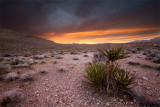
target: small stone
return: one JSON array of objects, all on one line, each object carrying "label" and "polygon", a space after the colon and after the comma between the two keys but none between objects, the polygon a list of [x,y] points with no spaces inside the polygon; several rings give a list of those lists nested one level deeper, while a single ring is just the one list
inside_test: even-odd
[{"label": "small stone", "polygon": [[45,89],[46,92],[50,91],[48,90],[50,89]]},{"label": "small stone", "polygon": [[138,82],[138,85],[141,86],[143,86],[141,85],[143,84]]},{"label": "small stone", "polygon": [[75,57],[74,55],[73,60],[79,60],[79,59],[76,55]]},{"label": "small stone", "polygon": [[146,77],[142,77],[143,80],[148,80],[148,78]]},{"label": "small stone", "polygon": [[120,99],[120,103],[121,102],[124,100]]},{"label": "small stone", "polygon": [[107,101],[106,106],[110,106],[110,103],[108,102]]},{"label": "small stone", "polygon": [[67,101],[67,97],[65,95],[63,98],[63,102],[66,102]]}]

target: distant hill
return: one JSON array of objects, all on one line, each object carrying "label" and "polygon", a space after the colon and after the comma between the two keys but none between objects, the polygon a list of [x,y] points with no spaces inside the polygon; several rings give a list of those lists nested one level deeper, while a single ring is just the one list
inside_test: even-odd
[{"label": "distant hill", "polygon": [[15,31],[3,28],[0,28],[0,49],[21,49],[36,48],[41,48],[54,47],[56,43],[52,41],[47,40],[33,36],[23,33],[15,32]]},{"label": "distant hill", "polygon": [[137,43],[142,42],[140,43],[147,42],[160,42],[160,37],[158,37],[148,40],[138,40],[130,42],[128,43]]}]

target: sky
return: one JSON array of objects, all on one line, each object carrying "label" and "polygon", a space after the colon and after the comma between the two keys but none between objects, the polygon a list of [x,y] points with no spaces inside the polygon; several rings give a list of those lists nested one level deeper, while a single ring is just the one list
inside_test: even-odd
[{"label": "sky", "polygon": [[20,32],[23,32],[35,36],[46,39],[51,40],[57,43],[67,44],[68,43],[84,43],[88,44],[107,43],[124,43],[136,40],[146,40],[151,39],[156,37],[160,37],[160,0],[0,0],[0,26]]}]

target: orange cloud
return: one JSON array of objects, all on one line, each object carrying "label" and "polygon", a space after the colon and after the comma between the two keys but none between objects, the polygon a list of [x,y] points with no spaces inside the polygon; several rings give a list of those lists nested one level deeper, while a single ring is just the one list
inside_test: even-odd
[{"label": "orange cloud", "polygon": [[[127,33],[135,33],[143,31],[143,32],[148,31],[159,31],[160,29],[160,28],[130,28],[126,29],[116,29],[102,30],[88,31],[78,32],[68,33],[56,34],[55,32],[49,33],[44,33],[44,35],[40,37],[54,41],[58,43],[86,43],[90,44],[101,43],[122,43],[129,42],[134,40],[149,39],[153,38],[154,37],[158,37],[160,35],[159,33],[153,34],[149,34],[138,36],[137,34],[135,35],[127,35]],[[113,34],[117,34],[120,36],[112,37],[108,35],[112,35]],[[123,36],[120,35],[123,34]],[[100,36],[103,35],[105,36]],[[86,38],[89,37],[91,38]],[[93,37],[95,38],[92,38]]]}]

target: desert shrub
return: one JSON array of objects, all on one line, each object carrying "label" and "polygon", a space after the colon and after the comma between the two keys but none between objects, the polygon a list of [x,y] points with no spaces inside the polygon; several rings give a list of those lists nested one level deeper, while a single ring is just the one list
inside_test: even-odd
[{"label": "desert shrub", "polygon": [[134,83],[135,79],[135,75],[130,73],[131,72],[124,70],[126,69],[121,69],[121,68],[116,61],[125,57],[125,54],[123,52],[123,48],[121,47],[116,49],[114,48],[113,48],[109,50],[99,50],[105,57],[106,55],[106,63],[101,62],[93,63],[86,67],[86,72],[85,79],[86,77],[88,81],[86,81],[92,85],[99,87],[106,87],[102,89],[107,89],[107,93],[109,89],[110,90],[114,91],[115,93],[120,92],[125,92],[129,91],[132,87],[131,87]]},{"label": "desert shrub", "polygon": [[144,68],[153,68],[151,65],[145,64],[140,65]]},{"label": "desert shrub", "polygon": [[56,58],[54,59],[63,59],[63,57],[58,55],[54,57]]},{"label": "desert shrub", "polygon": [[135,76],[136,78],[135,74],[132,74],[128,71],[123,70],[125,69],[120,69],[120,67],[118,66],[116,66],[113,71],[114,73],[114,75],[117,87],[119,91],[127,91],[131,89],[134,85],[135,81],[134,83],[135,80]]},{"label": "desert shrub", "polygon": [[26,73],[25,73],[21,75],[20,79],[23,81],[33,81],[34,80],[33,77],[34,73],[31,71]]},{"label": "desert shrub", "polygon": [[20,64],[12,66],[14,68],[30,68],[31,66],[29,64],[25,63],[24,64]]},{"label": "desert shrub", "polygon": [[135,66],[140,65],[140,63],[135,61],[130,60],[129,62],[128,60],[128,64]]},{"label": "desert shrub", "polygon": [[48,73],[48,69],[44,69],[46,68],[40,70],[40,72],[41,74]]},{"label": "desert shrub", "polygon": [[91,64],[87,66],[85,72],[86,70],[86,75],[84,77],[89,81],[85,81],[88,83],[94,86],[99,88],[103,86],[104,86],[105,80],[107,73],[106,74],[105,64],[102,62],[99,62],[95,63],[91,63]]},{"label": "desert shrub", "polygon": [[0,64],[0,75],[7,73],[10,69],[11,69],[9,65],[5,65],[1,63]]},{"label": "desert shrub", "polygon": [[6,74],[6,75],[4,79],[10,81],[14,80],[14,79],[18,78],[18,76],[17,72],[13,72]]},{"label": "desert shrub", "polygon": [[15,104],[20,102],[20,100],[21,102],[23,98],[24,100],[24,96],[20,91],[19,93],[18,89],[13,89],[13,90],[6,92],[5,91],[3,98],[2,96],[1,106],[10,107],[14,107]]},{"label": "desert shrub", "polygon": [[53,61],[53,64],[57,64],[57,61]]},{"label": "desert shrub", "polygon": [[155,66],[155,69],[160,71],[160,64],[159,64]]},{"label": "desert shrub", "polygon": [[85,57],[89,57],[86,53],[84,56]]},{"label": "desert shrub", "polygon": [[61,66],[59,69],[59,71],[66,71],[68,69],[64,66]]}]

